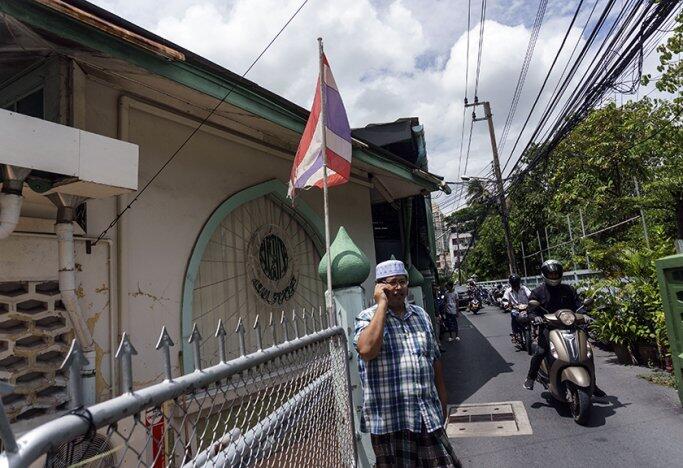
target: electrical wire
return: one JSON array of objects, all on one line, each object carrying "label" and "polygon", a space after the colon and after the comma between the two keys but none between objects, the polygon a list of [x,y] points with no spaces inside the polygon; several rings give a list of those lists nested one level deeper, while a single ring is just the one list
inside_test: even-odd
[{"label": "electrical wire", "polygon": [[545,14],[547,4],[547,0],[540,0],[535,20],[532,29],[520,72],[515,88],[508,113],[505,122],[498,146],[499,148],[499,153],[503,153],[508,134],[517,109],[518,104],[534,52],[535,47],[541,27]]},{"label": "electrical wire", "polygon": [[[211,110],[201,122],[195,127],[181,144],[170,156],[143,187],[138,191],[136,195],[126,206],[121,212],[117,214],[104,231],[98,235],[92,245],[96,245],[133,205],[156,179],[176,157],[194,136],[214,114],[218,109],[232,93],[236,87],[232,86],[227,92]],[[267,44],[244,72],[241,76],[241,79],[245,77],[270,48],[304,7],[308,2],[308,0],[304,0],[276,34]]]}]

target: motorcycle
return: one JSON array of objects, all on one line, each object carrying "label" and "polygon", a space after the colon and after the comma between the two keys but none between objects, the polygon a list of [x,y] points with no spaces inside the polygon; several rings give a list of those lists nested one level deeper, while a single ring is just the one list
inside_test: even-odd
[{"label": "motorcycle", "polygon": [[530,355],[532,354],[532,339],[530,318],[528,314],[528,304],[519,304],[512,308],[512,314],[518,325],[518,330],[514,335],[516,345],[520,350],[525,351]]},{"label": "motorcycle", "polygon": [[[561,309],[554,313],[549,313],[544,309],[540,309],[546,314],[540,318],[549,331],[549,350],[542,363],[537,379],[551,394],[553,398],[562,403],[567,403],[575,422],[581,425],[585,425],[589,419],[592,402],[592,397],[595,386],[595,368],[593,358],[593,352],[586,333],[583,327],[589,319],[584,313],[586,308],[592,304],[592,299],[587,298],[581,307],[575,311],[568,309]],[[541,308],[539,301],[532,300],[528,303],[530,308]]]},{"label": "motorcycle", "polygon": [[509,301],[507,298],[503,297],[502,299],[501,297],[501,308],[504,314],[505,313],[510,311],[510,306]]},{"label": "motorcycle", "polygon": [[469,303],[468,307],[471,313],[472,312],[475,316],[481,308],[481,304],[480,300],[476,298],[472,298]]}]

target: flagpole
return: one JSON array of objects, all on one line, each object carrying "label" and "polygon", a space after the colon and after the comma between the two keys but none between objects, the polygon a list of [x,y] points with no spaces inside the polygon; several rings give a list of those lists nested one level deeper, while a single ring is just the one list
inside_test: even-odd
[{"label": "flagpole", "polygon": [[336,319],[334,307],[331,272],[332,272],[331,264],[330,237],[329,205],[328,196],[327,169],[327,153],[326,130],[326,97],[324,91],[324,84],[325,80],[324,73],[324,63],[323,40],[320,36],[318,39],[319,49],[319,65],[320,69],[319,78],[319,82],[321,97],[321,116],[320,114],[322,129],[323,175],[323,190],[324,210],[325,232],[325,238],[327,261],[327,265],[326,277],[327,281],[326,306],[328,313],[328,319],[330,326],[336,323]]}]

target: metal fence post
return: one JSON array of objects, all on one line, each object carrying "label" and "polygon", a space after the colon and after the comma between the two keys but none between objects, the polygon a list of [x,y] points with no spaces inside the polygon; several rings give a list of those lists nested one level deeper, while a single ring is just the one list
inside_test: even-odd
[{"label": "metal fence post", "polygon": [[[586,231],[585,226],[582,209],[580,208],[579,207],[579,212],[582,231],[582,239],[586,239]],[[590,260],[587,250],[586,251],[586,257],[587,269],[589,270],[591,269]]]},{"label": "metal fence post", "polygon": [[83,381],[81,372],[84,366],[90,363],[85,357],[81,348],[77,340],[73,339],[69,350],[60,368],[62,371],[66,370],[68,375],[67,387],[69,396],[69,407],[72,409],[80,408],[83,404]]},{"label": "metal fence post", "polygon": [[122,384],[124,393],[132,393],[133,389],[132,364],[132,355],[137,355],[137,351],[131,343],[127,332],[124,332],[122,336],[121,341],[116,353],[115,357],[121,361],[122,371]]},{"label": "metal fence post", "polygon": [[540,254],[541,258],[541,263],[543,263],[544,262],[543,247],[542,245],[540,235],[540,233],[537,229],[537,236],[539,247]]},{"label": "metal fence post", "polygon": [[577,268],[577,266],[575,260],[575,251],[572,231],[571,226],[570,217],[568,213],[566,216],[567,222],[570,241],[571,253],[572,257],[574,278],[575,284],[578,283]]},{"label": "metal fence post", "polygon": [[[640,215],[642,223],[645,242],[648,249],[650,248],[650,244],[648,232],[647,225],[644,212],[642,205],[639,204]],[[634,176],[633,178],[635,186],[636,195],[639,199],[641,197],[638,180]]]},{"label": "metal fence post", "polygon": [[[13,433],[2,402],[0,399],[0,440],[1,438],[6,451],[12,453],[16,453],[18,449],[15,437]],[[14,387],[0,380],[0,395],[4,396],[13,392]]]}]

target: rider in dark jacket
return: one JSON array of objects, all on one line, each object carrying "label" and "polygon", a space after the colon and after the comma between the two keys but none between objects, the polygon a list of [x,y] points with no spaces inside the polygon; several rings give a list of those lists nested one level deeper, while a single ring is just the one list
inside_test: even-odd
[{"label": "rider in dark jacket", "polygon": [[[541,306],[530,311],[530,316],[536,323],[540,323],[540,317],[546,313],[554,313],[560,309],[570,309],[575,311],[582,305],[573,287],[562,283],[563,267],[557,260],[548,260],[541,266],[541,272],[545,282],[531,291],[530,300],[537,300]],[[549,349],[549,333],[547,327],[542,327],[539,331],[537,351],[532,356],[528,375],[523,387],[529,390],[533,389],[534,383],[541,365]],[[606,396],[605,392],[598,388],[596,383],[593,394],[597,397],[602,397]]]}]

